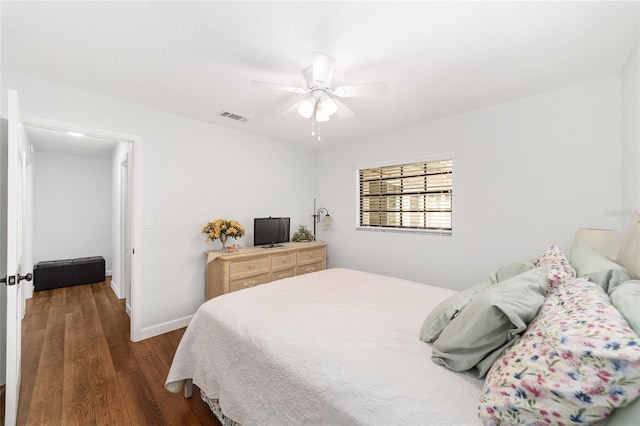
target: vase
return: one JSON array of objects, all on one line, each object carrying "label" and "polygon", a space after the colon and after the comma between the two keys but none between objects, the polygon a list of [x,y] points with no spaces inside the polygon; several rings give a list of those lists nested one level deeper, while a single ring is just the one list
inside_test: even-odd
[{"label": "vase", "polygon": [[226,244],[228,236],[225,234],[220,234],[219,240],[220,239],[222,246],[221,252],[226,252]]}]

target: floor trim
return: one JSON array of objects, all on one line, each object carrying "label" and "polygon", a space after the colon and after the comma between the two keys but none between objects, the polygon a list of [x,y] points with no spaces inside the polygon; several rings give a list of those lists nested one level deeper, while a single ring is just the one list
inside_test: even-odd
[{"label": "floor trim", "polygon": [[145,339],[157,336],[166,333],[188,326],[190,322],[194,315],[189,315],[184,317],[173,320],[163,323],[155,325],[150,327],[142,328],[141,333],[141,338]]}]

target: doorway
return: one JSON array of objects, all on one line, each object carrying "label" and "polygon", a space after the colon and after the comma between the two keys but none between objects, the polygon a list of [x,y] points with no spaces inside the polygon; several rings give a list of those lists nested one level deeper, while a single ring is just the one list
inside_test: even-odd
[{"label": "doorway", "polygon": [[[47,119],[29,117],[22,120],[26,128],[45,129],[52,132],[65,133],[71,132],[78,133],[97,144],[110,145],[112,182],[111,234],[112,238],[111,261],[112,289],[119,299],[126,298],[126,309],[130,319],[130,335],[132,341],[139,341],[141,337],[139,310],[140,298],[139,294],[140,266],[134,257],[135,247],[140,245],[140,231],[132,228],[131,224],[140,222],[139,196],[140,176],[138,164],[141,150],[141,137]],[[88,144],[83,144],[81,138],[76,144],[82,149],[90,149]]]}]

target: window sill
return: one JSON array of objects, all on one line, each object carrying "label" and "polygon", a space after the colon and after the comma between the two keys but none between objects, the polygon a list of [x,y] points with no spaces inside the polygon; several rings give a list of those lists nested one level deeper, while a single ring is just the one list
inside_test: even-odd
[{"label": "window sill", "polygon": [[438,235],[445,236],[452,236],[452,230],[419,229],[394,228],[376,227],[368,227],[356,226],[357,231],[387,232],[395,233],[418,234]]}]

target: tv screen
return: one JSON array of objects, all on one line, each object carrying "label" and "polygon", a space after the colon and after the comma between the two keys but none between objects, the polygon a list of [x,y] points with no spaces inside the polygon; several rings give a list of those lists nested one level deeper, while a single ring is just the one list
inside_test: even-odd
[{"label": "tv screen", "polygon": [[285,242],[289,242],[290,218],[286,217],[274,218],[270,217],[268,218],[254,218],[254,246],[269,246],[267,247],[277,246]]}]

